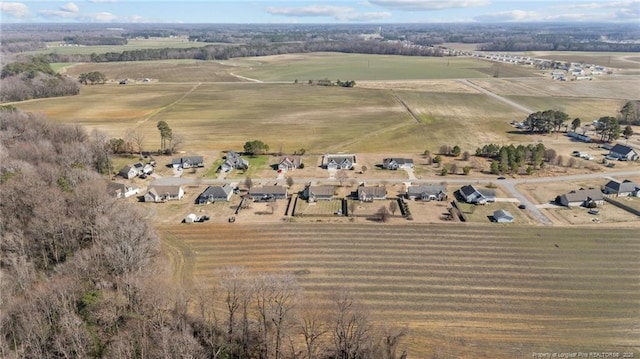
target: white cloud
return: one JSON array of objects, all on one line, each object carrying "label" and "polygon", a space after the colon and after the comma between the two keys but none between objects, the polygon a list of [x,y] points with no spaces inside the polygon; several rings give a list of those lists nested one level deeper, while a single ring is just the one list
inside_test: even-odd
[{"label": "white cloud", "polygon": [[542,21],[542,16],[538,12],[532,11],[515,10],[507,11],[481,15],[474,17],[474,20],[484,22],[506,22],[519,21],[523,22],[530,21]]},{"label": "white cloud", "polygon": [[90,3],[114,3],[118,2],[118,0],[86,0]]},{"label": "white cloud", "polygon": [[60,7],[61,12],[62,11],[66,11],[72,13],[78,14],[80,11],[79,7],[76,4],[72,3],[68,3]]},{"label": "white cloud", "polygon": [[78,17],[80,10],[78,6],[73,3],[68,3],[55,10],[42,10],[38,13],[46,18],[74,18]]},{"label": "white cloud", "polygon": [[599,2],[585,3],[579,4],[581,3],[566,4],[554,6],[551,8],[558,9],[589,9],[620,8],[628,8],[633,7],[637,8],[640,7],[640,1],[634,0],[632,1],[609,1]]},{"label": "white cloud", "polygon": [[455,8],[465,8],[486,6],[492,3],[488,0],[369,0],[370,3],[376,5],[391,9],[407,11],[431,11]]},{"label": "white cloud", "polygon": [[114,15],[108,12],[99,12],[101,13],[89,14],[83,15],[82,18],[87,21],[94,22],[113,22],[117,20],[117,16]]},{"label": "white cloud", "polygon": [[30,11],[27,5],[23,3],[15,2],[0,2],[0,11],[3,15],[7,15],[14,18],[22,19],[26,18],[30,16]]},{"label": "white cloud", "polygon": [[358,13],[351,7],[334,6],[314,5],[310,6],[300,7],[267,7],[266,12],[273,15],[278,15],[292,17],[329,17],[341,21],[369,21],[392,17],[392,15],[387,12],[374,12]]},{"label": "white cloud", "polygon": [[329,16],[333,17],[346,12],[353,11],[353,9],[349,7],[332,6],[328,6],[310,5],[312,6],[298,7],[269,7],[265,10],[270,14],[287,16],[306,17]]}]

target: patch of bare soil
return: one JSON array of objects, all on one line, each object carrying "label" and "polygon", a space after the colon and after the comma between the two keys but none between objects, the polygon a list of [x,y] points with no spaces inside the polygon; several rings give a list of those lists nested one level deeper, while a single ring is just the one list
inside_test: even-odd
[{"label": "patch of bare soil", "polygon": [[357,87],[377,89],[402,90],[409,90],[425,92],[454,93],[477,94],[480,92],[456,80],[403,80],[401,81],[392,80],[388,81],[359,81]]}]

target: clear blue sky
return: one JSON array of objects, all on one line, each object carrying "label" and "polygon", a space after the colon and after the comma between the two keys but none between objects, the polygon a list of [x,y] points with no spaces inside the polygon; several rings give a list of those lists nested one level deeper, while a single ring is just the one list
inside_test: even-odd
[{"label": "clear blue sky", "polygon": [[169,23],[442,23],[465,22],[619,22],[640,24],[640,0],[545,1],[533,0],[526,1],[520,0],[357,0],[345,1],[307,0],[289,1],[267,0],[246,0],[224,1],[217,0],[173,1],[141,0],[79,0],[75,1],[40,1],[0,2],[1,23],[65,22],[70,23],[92,22],[115,23],[150,22]]}]

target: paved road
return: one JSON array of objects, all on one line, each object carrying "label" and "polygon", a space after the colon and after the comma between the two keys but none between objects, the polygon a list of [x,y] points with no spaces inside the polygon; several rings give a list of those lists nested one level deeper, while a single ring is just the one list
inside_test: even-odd
[{"label": "paved road", "polygon": [[[620,178],[634,176],[640,176],[640,170],[623,170],[607,172],[571,175],[551,177],[509,179],[501,180],[482,178],[467,177],[463,179],[453,178],[408,179],[367,179],[367,184],[405,184],[409,182],[413,184],[438,184],[444,182],[451,184],[487,184],[491,183],[498,184],[508,192],[522,204],[526,205],[526,210],[541,223],[545,225],[551,225],[552,221],[540,211],[540,209],[517,189],[515,185],[526,183],[532,183],[541,184],[555,182],[566,182],[578,180]],[[201,179],[173,177],[156,178],[151,184],[162,185],[218,185],[243,183],[245,179]],[[296,183],[323,182],[332,182],[338,185],[338,181],[334,178],[295,178]],[[257,179],[252,179],[254,184],[266,185],[269,184],[276,184],[285,185],[285,180],[275,180],[272,178],[261,178]]]}]

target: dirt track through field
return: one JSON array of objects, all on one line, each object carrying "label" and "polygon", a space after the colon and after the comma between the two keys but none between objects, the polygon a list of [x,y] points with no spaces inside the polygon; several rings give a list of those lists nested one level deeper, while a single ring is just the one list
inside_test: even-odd
[{"label": "dirt track through field", "polygon": [[528,114],[535,112],[535,111],[531,109],[521,105],[513,101],[488,90],[469,81],[469,80],[464,79],[459,81],[485,94],[505,103],[515,108]]},{"label": "dirt track through field", "polygon": [[171,103],[156,110],[152,113],[143,119],[136,122],[135,128],[139,127],[149,120],[161,113],[169,109],[177,104],[183,100],[197,89],[203,83],[199,82],[193,86],[179,98]]},{"label": "dirt track through field", "polygon": [[160,230],[172,234],[164,240],[179,242],[179,248],[191,250],[184,259],[193,261],[193,281],[214,282],[216,270],[226,266],[244,266],[251,272],[281,272],[298,273],[297,278],[309,298],[320,297],[337,288],[351,288],[357,296],[368,304],[378,320],[392,325],[407,326],[411,333],[405,342],[412,357],[427,358],[437,352],[446,357],[530,357],[532,352],[600,351],[604,349],[615,351],[639,350],[640,323],[640,265],[637,260],[640,253],[640,244],[634,230],[591,229],[587,232],[581,229],[529,227],[447,225],[396,225],[328,223],[248,225],[238,223],[219,225],[169,226]]}]

